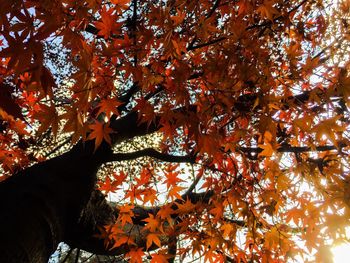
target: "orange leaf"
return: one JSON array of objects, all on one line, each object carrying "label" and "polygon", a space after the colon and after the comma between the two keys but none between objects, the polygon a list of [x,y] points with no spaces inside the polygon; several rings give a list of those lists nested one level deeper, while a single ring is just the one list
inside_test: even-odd
[{"label": "orange leaf", "polygon": [[107,10],[104,6],[100,12],[101,17],[100,21],[95,22],[95,27],[99,30],[98,35],[102,36],[106,39],[112,34],[117,32],[118,31],[121,24],[116,22],[117,20],[115,13],[113,9],[109,9]]},{"label": "orange leaf", "polygon": [[109,249],[112,250],[114,248],[118,247],[124,244],[133,245],[135,245],[135,243],[129,235],[119,235],[114,239],[116,240],[112,247]]},{"label": "orange leaf", "polygon": [[184,181],[180,179],[176,176],[178,176],[178,172],[176,171],[175,170],[177,166],[175,165],[171,165],[166,169],[165,174],[165,175],[167,179],[163,182],[167,184],[167,188],[169,188],[171,186],[176,186],[179,182],[183,182]]},{"label": "orange leaf", "polygon": [[54,106],[49,106],[42,104],[40,105],[41,111],[35,114],[35,118],[39,120],[41,124],[38,130],[38,133],[41,134],[51,127],[53,133],[55,137],[57,136],[59,119],[56,110]]},{"label": "orange leaf", "polygon": [[72,138],[72,142],[75,143],[82,135],[83,139],[85,139],[86,133],[88,128],[86,124],[85,126],[83,122],[83,117],[81,113],[77,111],[74,107],[70,108],[66,108],[67,112],[59,117],[67,120],[64,126],[63,131],[66,132],[73,132]]},{"label": "orange leaf", "polygon": [[122,206],[121,206],[119,211],[118,220],[120,220],[123,227],[126,223],[134,224],[133,223],[132,218],[134,215],[133,208],[134,210],[134,205],[130,205],[126,204]]},{"label": "orange leaf", "polygon": [[184,187],[180,187],[180,186],[175,185],[171,187],[168,194],[168,197],[174,200],[175,199],[180,199],[182,198],[180,194],[178,193],[184,189],[185,189]]},{"label": "orange leaf", "polygon": [[152,263],[168,263],[167,257],[163,254],[151,254],[152,257],[151,262]]},{"label": "orange leaf", "polygon": [[109,118],[114,114],[118,116],[119,116],[118,108],[122,103],[117,100],[118,99],[111,98],[109,99],[104,99],[100,102],[99,107],[100,107],[98,112],[97,115],[101,114],[103,112],[105,113],[107,118]]},{"label": "orange leaf", "polygon": [[159,247],[161,246],[161,242],[158,236],[158,234],[152,233],[151,233],[147,235],[147,239],[146,246],[147,250],[151,247],[153,243]]},{"label": "orange leaf", "polygon": [[157,199],[158,201],[157,195],[156,195],[157,193],[154,189],[150,188],[148,188],[144,190],[143,193],[144,196],[143,201],[145,203],[150,202],[153,206],[155,202]]},{"label": "orange leaf", "polygon": [[269,143],[265,143],[267,144],[259,144],[258,146],[264,150],[257,155],[260,156],[264,156],[268,157],[272,156],[272,155],[274,152],[274,150],[271,144]]},{"label": "orange leaf", "polygon": [[111,144],[111,139],[109,134],[112,133],[113,130],[111,128],[110,129],[108,124],[98,122],[95,122],[95,124],[88,125],[92,130],[87,139],[88,140],[96,139],[95,140],[95,150],[99,147],[103,140],[104,139],[107,143]]},{"label": "orange leaf", "polygon": [[218,201],[214,201],[214,203],[215,207],[210,210],[209,212],[213,215],[215,216],[214,221],[215,222],[216,222],[223,216],[224,208],[222,203]]},{"label": "orange leaf", "polygon": [[279,11],[275,8],[274,9],[273,4],[276,2],[272,0],[267,0],[269,1],[264,1],[264,2],[257,10],[261,15],[264,18],[266,18],[272,21],[274,17],[274,16],[279,15]]},{"label": "orange leaf", "polygon": [[185,203],[181,204],[177,203],[178,209],[178,211],[181,213],[185,213],[183,214],[188,213],[193,212],[193,211],[196,207],[196,205],[192,203],[191,202],[188,198]]},{"label": "orange leaf", "polygon": [[164,207],[163,205],[157,213],[157,217],[158,216],[163,220],[167,219],[168,222],[171,226],[173,222],[173,218],[172,220],[171,216],[174,212],[174,211],[171,207],[171,205],[165,205]]},{"label": "orange leaf", "polygon": [[128,4],[129,4],[130,0],[111,0],[111,3],[118,5],[124,5],[124,6]]},{"label": "orange leaf", "polygon": [[135,249],[131,249],[126,255],[126,257],[130,259],[130,263],[142,263],[142,257],[145,255],[143,251],[142,252],[142,248],[139,248]]},{"label": "orange leaf", "polygon": [[143,220],[143,221],[147,222],[146,226],[144,228],[149,230],[151,232],[155,232],[157,228],[159,228],[160,223],[159,220],[154,217],[154,215],[150,214],[149,213],[149,217]]}]

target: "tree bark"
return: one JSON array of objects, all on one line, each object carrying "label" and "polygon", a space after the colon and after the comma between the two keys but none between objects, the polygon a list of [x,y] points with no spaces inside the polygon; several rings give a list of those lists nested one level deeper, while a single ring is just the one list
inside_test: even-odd
[{"label": "tree bark", "polygon": [[[56,250],[58,243],[64,241],[73,245],[84,245],[85,238],[90,247],[96,241],[96,251],[103,251],[104,247],[98,248],[102,242],[89,236],[96,228],[91,225],[91,221],[81,222],[87,218],[84,213],[86,206],[91,199],[95,188],[97,169],[112,156],[111,146],[103,142],[95,152],[94,141],[81,142],[81,141],[65,154],[32,166],[12,176],[0,184],[0,263],[6,263],[31,262],[36,263],[47,262],[51,254]],[[134,137],[150,133],[158,129],[158,125],[154,124],[149,125],[143,124],[138,124],[138,116],[136,112],[131,112],[125,116],[111,121],[111,127],[114,131],[112,137],[113,145]]]},{"label": "tree bark", "polygon": [[92,142],[80,143],[68,152],[60,156],[28,168],[11,177],[0,184],[0,205],[1,209],[0,222],[0,262],[31,262],[36,263],[47,262],[50,256],[55,250],[59,242],[70,239],[79,220],[83,209],[89,200],[95,185],[97,171],[102,162],[100,157],[110,152],[109,147],[103,144],[94,154]]}]

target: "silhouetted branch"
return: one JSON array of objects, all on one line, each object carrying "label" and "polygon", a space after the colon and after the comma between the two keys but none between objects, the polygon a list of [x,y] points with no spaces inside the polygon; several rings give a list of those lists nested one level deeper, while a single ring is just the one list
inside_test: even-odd
[{"label": "silhouetted branch", "polygon": [[[317,151],[323,151],[338,150],[342,148],[349,146],[341,142],[338,146],[330,145],[311,147],[305,146],[301,147],[291,146],[287,144],[283,144],[275,151],[279,152],[284,153],[299,153]],[[261,153],[264,149],[257,147],[238,147],[237,150],[244,153],[255,154]]]},{"label": "silhouetted branch", "polygon": [[106,161],[108,162],[115,161],[121,161],[137,159],[137,158],[144,157],[148,156],[149,157],[155,158],[162,161],[168,162],[183,163],[181,162],[191,163],[195,163],[195,156],[181,156],[166,154],[159,152],[152,148],[147,148],[145,149],[133,152],[125,153],[115,153],[110,156]]}]

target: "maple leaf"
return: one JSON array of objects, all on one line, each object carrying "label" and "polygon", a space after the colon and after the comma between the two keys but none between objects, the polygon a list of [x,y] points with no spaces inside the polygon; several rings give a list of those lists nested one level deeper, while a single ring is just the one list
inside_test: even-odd
[{"label": "maple leaf", "polygon": [[162,122],[162,126],[159,131],[163,133],[165,137],[169,138],[171,141],[176,133],[176,130],[174,126],[169,123],[171,122],[163,121]]},{"label": "maple leaf", "polygon": [[88,131],[88,126],[83,122],[83,118],[82,114],[75,109],[73,108],[66,108],[66,113],[60,116],[61,119],[63,119],[67,120],[63,128],[64,133],[65,132],[73,132],[72,138],[72,142],[73,144],[78,141],[81,137],[86,140],[86,134]]},{"label": "maple leaf", "polygon": [[109,134],[113,132],[113,131],[109,126],[108,124],[103,123],[96,121],[94,122],[96,123],[89,125],[89,126],[92,131],[91,132],[87,138],[87,140],[91,140],[95,139],[95,150],[99,147],[103,140],[104,139],[107,143],[111,144],[111,138]]},{"label": "maple leaf", "polygon": [[155,115],[154,108],[149,102],[142,99],[140,99],[137,104],[135,108],[139,110],[139,119],[141,123],[147,123],[148,127],[154,120]]},{"label": "maple leaf", "polygon": [[110,249],[111,250],[115,248],[119,247],[124,244],[131,245],[136,245],[132,238],[128,235],[118,235],[114,237],[115,241],[113,245]]},{"label": "maple leaf", "polygon": [[275,2],[274,0],[265,0],[263,4],[259,6],[259,7],[257,10],[261,15],[264,18],[266,18],[272,21],[273,21],[274,16],[276,16],[280,14],[280,12],[274,7],[273,6]]},{"label": "maple leaf", "polygon": [[154,215],[150,214],[149,213],[149,217],[143,220],[143,221],[147,222],[146,226],[144,228],[149,230],[151,232],[155,232],[158,227],[159,229],[160,223],[159,219],[155,218]]},{"label": "maple leaf", "polygon": [[218,253],[213,251],[214,250],[210,250],[206,252],[204,256],[204,260],[207,262],[214,263],[222,263],[226,262],[224,255]]},{"label": "maple leaf", "polygon": [[118,180],[113,180],[112,182],[109,176],[106,176],[106,178],[104,182],[103,183],[99,183],[99,190],[104,192],[106,194],[110,192],[114,192],[118,190],[119,188],[117,187],[123,183],[124,182],[119,180],[124,177],[120,176],[112,176]]},{"label": "maple leaf", "polygon": [[142,193],[144,197],[143,198],[143,202],[145,203],[150,202],[153,206],[155,202],[156,201],[158,200],[157,195],[157,191],[151,188],[144,189]]},{"label": "maple leaf", "polygon": [[278,245],[282,237],[281,234],[276,227],[272,227],[272,228],[269,232],[265,234],[265,241],[267,245],[269,248],[273,248],[274,246]]},{"label": "maple leaf", "polygon": [[177,10],[177,15],[175,16],[171,16],[171,19],[174,23],[174,27],[175,27],[182,23],[184,20],[186,16],[186,14],[184,11],[183,13],[179,10]]},{"label": "maple leaf", "polygon": [[95,22],[95,27],[99,30],[98,35],[102,36],[106,39],[110,37],[110,35],[115,33],[118,31],[121,24],[117,22],[117,18],[113,9],[108,9],[108,10],[104,7],[103,7],[100,13],[101,17],[100,21]]},{"label": "maple leaf", "polygon": [[220,137],[213,134],[209,135],[202,135],[199,139],[199,148],[202,153],[206,153],[210,155],[215,154],[216,152],[217,147],[220,145],[220,140],[219,142]]},{"label": "maple leaf", "polygon": [[262,156],[271,157],[274,152],[274,150],[271,144],[272,143],[267,143],[265,144],[258,144],[259,148],[260,148],[264,150],[257,155]]},{"label": "maple leaf", "polygon": [[0,108],[1,108],[10,115],[11,115],[15,118],[20,118],[18,119],[24,120],[24,117],[21,111],[21,109],[20,107],[12,97],[11,94],[11,87],[2,83],[0,83]]},{"label": "maple leaf", "polygon": [[294,208],[292,209],[291,209],[285,213],[286,217],[286,222],[293,220],[293,222],[297,225],[298,225],[301,219],[304,215],[304,211],[302,209]]},{"label": "maple leaf", "polygon": [[146,168],[143,168],[140,174],[140,178],[136,178],[136,182],[137,182],[136,186],[143,186],[149,184],[150,181],[152,176],[152,172],[148,167],[144,167]]},{"label": "maple leaf", "polygon": [[192,203],[189,199],[188,200],[187,198],[185,202],[181,204],[182,203],[176,203],[178,207],[178,211],[183,214],[185,214],[193,212],[196,207],[196,205]]},{"label": "maple leaf", "polygon": [[145,254],[142,249],[143,248],[139,248],[135,249],[131,249],[126,255],[127,258],[129,258],[129,262],[132,263],[142,263],[142,258]]},{"label": "maple leaf", "polygon": [[110,98],[101,100],[99,106],[99,111],[97,112],[97,116],[102,113],[105,113],[108,119],[114,114],[118,116],[119,116],[118,107],[119,106],[123,104],[116,99],[114,98]]},{"label": "maple leaf", "polygon": [[271,157],[272,155],[275,151],[277,146],[279,145],[274,144],[273,146],[272,139],[273,139],[272,136],[271,132],[267,131],[265,131],[264,136],[264,144],[258,144],[259,148],[263,149],[263,151],[258,154],[258,156],[262,156]]},{"label": "maple leaf", "polygon": [[126,193],[125,198],[130,198],[130,202],[132,202],[132,203],[137,199],[142,201],[143,199],[142,197],[143,193],[143,189],[140,188],[140,187],[133,185],[129,188],[131,189],[128,189]]},{"label": "maple leaf", "polygon": [[100,184],[99,189],[101,191],[103,191],[107,193],[110,192],[114,191],[113,187],[112,186],[111,181],[109,177],[106,177],[105,182],[102,184]]},{"label": "maple leaf", "polygon": [[171,198],[173,200],[178,199],[182,199],[182,198],[180,194],[181,191],[185,189],[185,187],[180,187],[182,186],[173,185],[175,186],[171,186],[170,190],[169,188],[168,197]]},{"label": "maple leaf", "polygon": [[153,244],[158,245],[156,246],[161,247],[161,242],[159,238],[158,234],[154,233],[151,233],[147,235],[146,249],[148,250],[152,245]]},{"label": "maple leaf", "polygon": [[183,180],[178,178],[178,172],[174,170],[178,167],[175,165],[169,165],[165,171],[166,180],[163,182],[167,184],[167,188],[170,188],[172,186],[176,186],[179,182],[183,182]]},{"label": "maple leaf", "polygon": [[120,171],[119,174],[115,172],[112,175],[114,180],[114,184],[118,186],[123,184],[122,183],[126,180],[125,179],[127,178],[127,175],[122,171]]},{"label": "maple leaf", "polygon": [[127,9],[129,6],[130,0],[110,0],[111,2],[112,3],[118,6],[115,8],[119,11],[121,11]]},{"label": "maple leaf", "polygon": [[324,120],[319,123],[320,124],[315,125],[312,131],[316,133],[316,140],[319,141],[321,140],[323,135],[327,136],[327,137],[333,144],[337,146],[338,142],[336,138],[336,133],[341,133],[345,131],[347,127],[341,126],[337,123],[341,116],[335,116],[335,117]]},{"label": "maple leaf", "polygon": [[157,217],[158,216],[163,220],[165,220],[166,219],[170,225],[173,225],[173,221],[174,221],[171,216],[174,212],[174,211],[171,207],[171,205],[164,205],[166,206],[162,206],[157,213]]},{"label": "maple leaf", "polygon": [[222,203],[218,201],[214,201],[214,208],[212,208],[209,212],[214,215],[214,222],[216,222],[223,216],[224,208]]},{"label": "maple leaf", "polygon": [[134,210],[134,205],[130,205],[126,204],[119,208],[119,212],[118,219],[119,220],[121,221],[121,225],[124,226],[126,223],[133,224],[132,218],[134,215],[133,208]]},{"label": "maple leaf", "polygon": [[53,134],[56,138],[58,130],[59,119],[58,115],[54,106],[49,106],[42,104],[40,104],[40,111],[34,114],[35,118],[37,118],[40,122],[40,126],[38,130],[38,134],[41,134],[51,127],[52,129]]},{"label": "maple leaf", "polygon": [[163,254],[158,253],[156,254],[151,254],[152,257],[151,262],[152,263],[168,263],[167,256]]},{"label": "maple leaf", "polygon": [[223,237],[227,237],[226,238],[230,237],[232,232],[235,232],[236,229],[233,224],[229,223],[225,223],[219,228],[224,231],[223,233]]}]

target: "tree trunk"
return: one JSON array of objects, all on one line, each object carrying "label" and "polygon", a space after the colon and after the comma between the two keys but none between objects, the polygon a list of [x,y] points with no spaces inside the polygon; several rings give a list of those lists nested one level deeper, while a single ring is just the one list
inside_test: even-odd
[{"label": "tree trunk", "polygon": [[75,228],[79,222],[82,211],[89,200],[95,185],[97,171],[101,163],[101,158],[110,151],[108,146],[104,145],[94,153],[93,144],[89,142],[85,144],[80,143],[67,153],[47,161],[34,165],[11,177],[0,184],[0,205],[1,209],[0,220],[0,263],[20,263],[31,262],[36,263],[47,262],[50,256],[55,250],[60,241],[75,239],[71,236],[76,234]]},{"label": "tree trunk", "polygon": [[[35,165],[24,170],[6,180],[0,184],[0,263],[24,263],[29,262],[38,263],[47,262],[50,256],[56,249],[59,242],[63,241],[74,247],[78,247],[94,253],[120,254],[125,252],[125,248],[121,247],[112,251],[105,249],[103,241],[93,236],[96,232],[96,226],[83,212],[88,202],[94,205],[101,199],[101,193],[97,198],[93,195],[96,182],[96,173],[101,164],[109,160],[112,154],[111,146],[103,142],[95,152],[94,147],[94,141],[78,142],[69,152],[52,159]],[[111,136],[113,145],[131,138],[151,133],[157,130],[159,126],[156,122],[149,125],[145,123],[138,124],[138,112],[132,112],[121,118],[112,120],[110,126],[114,132]],[[103,202],[97,205],[99,214],[101,214],[101,206],[106,213],[105,218],[100,218],[99,223],[105,224],[115,216]]]}]

